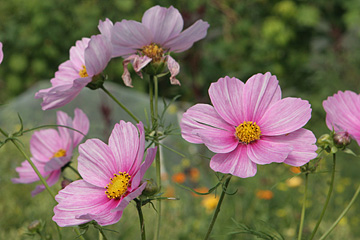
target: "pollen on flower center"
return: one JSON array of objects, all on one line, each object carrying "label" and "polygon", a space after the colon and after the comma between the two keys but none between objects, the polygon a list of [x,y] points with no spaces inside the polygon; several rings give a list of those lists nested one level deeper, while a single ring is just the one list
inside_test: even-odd
[{"label": "pollen on flower center", "polygon": [[110,183],[105,187],[107,190],[105,192],[108,198],[111,199],[120,199],[123,194],[125,194],[129,186],[129,181],[131,177],[128,173],[124,172],[119,172],[119,174],[114,174],[114,178],[110,178]]},{"label": "pollen on flower center", "polygon": [[245,121],[236,127],[236,136],[239,140],[241,142],[247,144],[256,140],[260,139],[261,133],[260,127],[256,124],[256,122],[253,123],[252,121]]},{"label": "pollen on flower center", "polygon": [[148,56],[146,57],[152,58],[152,61],[155,62],[161,61],[164,54],[164,50],[156,44],[154,43],[150,44],[143,47],[142,46],[141,52],[142,54]]},{"label": "pollen on flower center", "polygon": [[54,152],[53,158],[57,157],[56,158],[67,156],[66,155],[66,150],[62,149],[58,150],[55,154]]},{"label": "pollen on flower center", "polygon": [[86,66],[84,65],[82,65],[82,68],[79,72],[80,77],[85,78],[83,77],[88,77],[89,75],[87,73]]}]

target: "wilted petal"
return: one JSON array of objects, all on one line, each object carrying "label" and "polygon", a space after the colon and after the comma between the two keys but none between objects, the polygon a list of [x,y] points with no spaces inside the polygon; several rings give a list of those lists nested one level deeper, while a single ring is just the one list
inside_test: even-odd
[{"label": "wilted petal", "polygon": [[169,54],[166,58],[167,66],[169,70],[171,75],[170,77],[170,81],[172,85],[181,85],[179,81],[174,77],[177,76],[179,74],[180,70],[180,66]]},{"label": "wilted petal", "polygon": [[0,42],[0,65],[2,63],[3,59],[3,48],[2,50],[3,46],[2,42]]},{"label": "wilted petal", "polygon": [[146,56],[130,55],[130,56],[123,60],[123,66],[124,72],[122,76],[122,78],[124,82],[125,85],[129,87],[133,87],[132,84],[132,80],[130,74],[130,73],[127,68],[128,63],[132,63],[134,69],[137,74],[142,78],[141,69],[145,67],[146,65],[152,61],[152,59]]}]

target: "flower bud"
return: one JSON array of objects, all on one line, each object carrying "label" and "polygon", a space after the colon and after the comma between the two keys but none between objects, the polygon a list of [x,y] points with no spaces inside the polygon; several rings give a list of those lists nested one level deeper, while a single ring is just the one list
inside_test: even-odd
[{"label": "flower bud", "polygon": [[350,144],[351,140],[351,138],[348,132],[344,131],[346,132],[339,132],[335,133],[335,134],[333,138],[335,145],[339,147],[344,147]]},{"label": "flower bud", "polygon": [[323,135],[319,137],[317,141],[319,145],[326,145],[330,143],[331,139],[330,135],[328,134],[323,134]]},{"label": "flower bud", "polygon": [[37,220],[36,220],[32,222],[28,225],[28,230],[32,233],[40,232],[42,229],[42,225],[41,221]]},{"label": "flower bud", "polygon": [[145,181],[147,182],[147,184],[145,188],[142,193],[142,195],[147,196],[152,196],[157,193],[159,189],[158,188],[157,183],[152,179],[147,179],[143,180],[142,180],[141,184]]},{"label": "flower bud", "polygon": [[71,183],[71,181],[67,179],[64,179],[61,183],[61,188],[63,189]]}]

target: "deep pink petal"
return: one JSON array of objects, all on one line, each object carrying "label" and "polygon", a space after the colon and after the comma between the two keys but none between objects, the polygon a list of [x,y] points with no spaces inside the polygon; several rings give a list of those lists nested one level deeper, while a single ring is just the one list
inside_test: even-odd
[{"label": "deep pink petal", "polygon": [[136,190],[132,192],[122,199],[121,200],[116,208],[113,209],[112,212],[121,211],[121,213],[130,202],[132,200],[137,197],[141,195],[142,192],[145,188],[147,183],[145,181],[143,184],[139,186]]},{"label": "deep pink petal", "polygon": [[112,46],[110,41],[111,40],[100,34],[94,36],[92,36],[88,46],[85,50],[85,64],[88,75],[92,77],[93,76],[100,74],[106,67],[111,58],[112,50]]},{"label": "deep pink petal", "polygon": [[2,63],[3,59],[3,45],[1,41],[0,43],[0,65]]},{"label": "deep pink petal", "polygon": [[170,81],[172,85],[181,85],[179,81],[179,80],[176,79],[176,76],[179,74],[180,70],[180,66],[169,54],[166,58],[167,66],[171,75],[170,77]]},{"label": "deep pink petal", "polygon": [[174,37],[165,43],[164,43],[163,47],[171,52],[182,52],[190,48],[194,43],[195,42],[205,38],[209,25],[208,23],[203,21],[204,20],[198,20],[192,25],[177,36]]},{"label": "deep pink petal", "polygon": [[132,175],[138,171],[140,166],[142,162],[144,157],[145,145],[145,132],[144,127],[142,121],[135,125],[137,126],[139,134],[138,139],[139,137],[139,143],[135,160],[134,161],[132,168],[130,169],[128,173],[131,175]]},{"label": "deep pink petal", "polygon": [[148,28],[152,33],[153,37],[153,42],[162,45],[168,40],[179,34],[183,28],[183,19],[179,11],[172,6],[168,8],[158,6],[154,6],[145,12],[142,18],[142,24]]},{"label": "deep pink petal", "polygon": [[79,132],[74,131],[73,136],[73,148],[74,148],[81,142],[84,137],[88,132],[90,123],[89,124],[89,120],[86,114],[80,109],[76,108],[74,111],[74,119],[72,124],[73,128],[79,131],[84,134],[77,133]]},{"label": "deep pink petal", "polygon": [[[59,180],[61,173],[61,169],[54,171],[53,170],[47,179],[46,180],[46,181],[49,186],[53,186]],[[45,190],[46,189],[44,185],[37,185],[35,189],[35,190],[32,191],[31,194],[33,197],[39,193]]]},{"label": "deep pink petal", "polygon": [[220,116],[227,122],[235,127],[242,123],[245,119],[244,117],[243,102],[242,102],[244,83],[236,78],[231,78],[227,76],[225,78],[221,78],[216,82],[211,84],[209,91],[209,95],[212,103],[215,109]]},{"label": "deep pink petal", "polygon": [[243,94],[243,101],[245,120],[250,121],[257,122],[270,106],[281,99],[281,91],[276,76],[272,75],[268,72],[264,74],[257,74],[251,77],[246,83],[244,87]]},{"label": "deep pink petal", "polygon": [[213,156],[210,162],[210,166],[214,171],[224,173],[224,174],[229,173],[236,176],[243,178],[251,177],[255,175],[257,170],[256,164],[250,160],[247,154],[246,149],[246,145],[239,144],[237,148],[233,151],[229,153],[219,153]]},{"label": "deep pink petal", "polygon": [[83,65],[85,65],[84,54],[90,40],[89,38],[82,38],[82,40],[80,40],[76,41],[76,45],[70,48],[70,60],[74,68],[74,69],[78,70],[78,71],[82,69]]},{"label": "deep pink petal", "polygon": [[110,147],[98,139],[89,139],[84,143],[79,146],[78,169],[79,172],[85,181],[94,185],[102,188],[106,187],[109,182],[111,177],[119,172],[117,162],[119,160],[115,160],[110,148]]},{"label": "deep pink petal", "polygon": [[153,162],[155,158],[156,154],[157,148],[150,148],[147,150],[147,154],[145,160],[141,165],[140,170],[135,175],[132,179],[131,185],[131,189],[137,188],[139,186],[140,182],[143,178],[145,173],[150,166]]},{"label": "deep pink petal", "polygon": [[311,117],[311,110],[310,105],[308,101],[297,98],[284,98],[271,105],[257,123],[260,127],[262,135],[275,136],[286,134],[297,130],[304,126],[308,122]]},{"label": "deep pink petal", "polygon": [[64,189],[59,192],[56,198],[59,204],[54,208],[54,214],[53,219],[58,225],[62,227],[79,225],[94,220],[88,218],[80,219],[81,216],[91,215],[96,216],[105,214],[112,215],[114,214],[109,211],[112,209],[118,204],[118,200],[110,200],[108,199],[104,188],[97,187],[90,184],[83,180],[79,180],[74,182],[69,185]]},{"label": "deep pink petal", "polygon": [[197,135],[192,131],[199,129],[210,129],[216,128],[229,131],[229,132],[234,131],[234,127],[230,125],[222,119],[219,115],[211,105],[203,104],[196,104],[190,108],[184,113],[180,123],[182,137],[186,140],[193,143],[203,143],[203,140]]},{"label": "deep pink petal", "polygon": [[239,142],[235,135],[235,128],[231,131],[224,130],[216,128],[207,128],[205,129],[198,129],[193,131],[192,133],[199,136],[204,144],[213,152],[218,153],[228,153],[232,151],[238,146]]},{"label": "deep pink petal", "polygon": [[316,141],[316,138],[312,132],[306,129],[302,128],[298,130],[289,134],[273,137],[267,137],[267,139],[271,139],[274,142],[278,142],[291,145],[293,149],[289,154],[284,163],[294,166],[301,166],[307,163],[311,160],[317,157],[317,152],[316,154],[317,146],[315,145]]},{"label": "deep pink petal", "polygon": [[63,146],[62,141],[57,131],[53,129],[47,129],[43,130],[37,131],[32,135],[30,142],[30,150],[33,157],[39,161],[44,162],[46,162],[50,160],[56,152],[60,150]]},{"label": "deep pink petal", "polygon": [[247,145],[247,154],[251,161],[257,164],[271,164],[269,163],[275,162],[280,163],[285,161],[289,154],[293,149],[293,147],[289,144],[285,142],[278,142],[274,141],[273,142],[271,138],[262,137],[261,139],[255,142],[251,143]]},{"label": "deep pink petal", "polygon": [[147,27],[140,23],[135,21],[122,20],[121,22],[117,22],[114,26],[112,32],[111,40],[113,45],[113,56],[120,56],[125,57],[129,55],[134,54],[140,49],[145,46],[151,44],[153,41],[153,37],[150,31]]},{"label": "deep pink petal", "polygon": [[106,18],[105,21],[99,20],[99,23],[98,28],[101,34],[108,38],[110,41],[111,39],[111,34],[113,26],[113,22],[110,19]]},{"label": "deep pink petal", "polygon": [[139,133],[136,127],[130,122],[125,123],[122,119],[119,124],[115,124],[114,128],[110,136],[109,141],[109,147],[111,150],[115,159],[118,171],[130,173],[129,172],[134,169],[138,170],[141,162],[137,162],[137,155],[139,147],[140,142],[139,137]]}]

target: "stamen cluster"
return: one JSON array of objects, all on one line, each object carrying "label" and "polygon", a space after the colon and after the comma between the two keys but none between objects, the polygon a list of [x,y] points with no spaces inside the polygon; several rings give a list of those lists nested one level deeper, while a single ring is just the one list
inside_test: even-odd
[{"label": "stamen cluster", "polygon": [[243,143],[248,144],[256,140],[259,140],[261,135],[261,131],[259,126],[258,126],[255,121],[254,123],[251,121],[244,121],[243,123],[236,127],[236,136],[239,140],[239,141]]},{"label": "stamen cluster", "polygon": [[109,199],[120,199],[122,195],[126,193],[127,190],[129,185],[129,181],[131,178],[131,177],[128,173],[124,172],[119,172],[119,174],[114,174],[114,177],[109,179],[112,181],[105,187],[108,190],[104,192],[106,193],[106,194]]},{"label": "stamen cluster", "polygon": [[143,47],[142,46],[141,53],[144,55],[152,59],[153,62],[157,62],[161,61],[164,55],[164,50],[156,44],[154,43],[150,44]]}]

